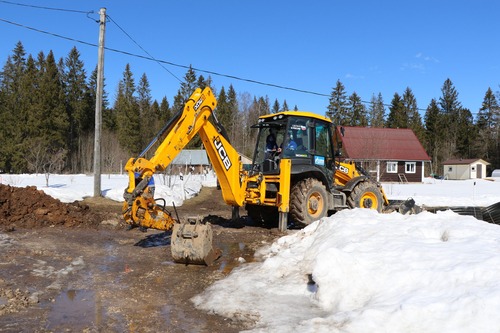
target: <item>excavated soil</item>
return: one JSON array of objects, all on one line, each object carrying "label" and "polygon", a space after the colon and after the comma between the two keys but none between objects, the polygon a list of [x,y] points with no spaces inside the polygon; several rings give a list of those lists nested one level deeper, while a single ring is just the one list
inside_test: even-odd
[{"label": "excavated soil", "polygon": [[58,200],[47,195],[42,191],[33,186],[22,188],[5,185],[0,185],[0,226],[7,229],[19,227],[22,228],[35,228],[47,226],[86,227],[98,227],[100,223],[98,215],[89,209],[88,205],[77,202],[69,204],[63,203]]},{"label": "excavated soil", "polygon": [[214,245],[222,251],[222,256],[211,266],[180,265],[173,262],[170,253],[170,232],[151,230],[142,233],[138,228],[128,230],[121,217],[121,203],[102,198],[89,198],[81,202],[63,203],[32,187],[20,188],[0,185],[0,332],[236,332],[252,327],[252,322],[244,323],[221,317],[195,309],[190,299],[214,282],[223,278],[243,262],[252,261],[255,250],[281,236],[276,228],[264,228],[252,225],[245,216],[235,221],[230,221],[231,209],[223,203],[220,191],[214,188],[203,188],[198,196],[187,201],[173,213],[182,217],[197,216],[213,223]]}]

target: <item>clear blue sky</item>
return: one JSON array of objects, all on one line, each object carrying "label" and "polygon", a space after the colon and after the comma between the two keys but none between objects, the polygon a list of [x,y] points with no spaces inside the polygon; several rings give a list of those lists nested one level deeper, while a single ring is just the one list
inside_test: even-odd
[{"label": "clear blue sky", "polygon": [[[104,6],[113,21],[107,22],[106,47],[144,56],[148,56],[121,31],[114,21],[155,58],[177,64],[237,77],[327,95],[321,96],[282,89],[211,74],[216,90],[232,84],[238,93],[247,92],[252,96],[269,96],[270,102],[287,100],[288,107],[325,114],[329,96],[338,79],[344,84],[348,95],[355,91],[365,102],[380,92],[386,104],[390,104],[395,92],[402,94],[407,87],[411,88],[421,109],[425,109],[433,97],[439,99],[444,81],[449,77],[458,91],[460,103],[476,114],[489,87],[497,93],[500,82],[500,51],[499,34],[500,2],[496,0],[457,0],[381,1],[365,0],[343,1],[332,0],[310,1],[259,0],[247,1],[230,0],[206,2],[189,0],[165,1],[94,0],[78,1],[48,0],[8,0],[16,3],[82,11],[95,11],[88,17],[83,13],[37,9],[0,2],[0,18],[34,28],[94,44],[98,44],[98,10]],[[167,71],[155,62],[106,50],[105,59],[106,88],[112,102],[126,63],[130,63],[137,83],[143,72],[149,77],[153,98],[159,100],[165,95],[172,104],[186,69],[165,64]],[[19,40],[35,58],[39,51],[53,51],[57,59],[66,57],[72,47],[77,46],[89,74],[97,64],[97,48],[16,26],[0,21],[0,65],[4,63]],[[208,78],[207,73],[196,71]]]}]

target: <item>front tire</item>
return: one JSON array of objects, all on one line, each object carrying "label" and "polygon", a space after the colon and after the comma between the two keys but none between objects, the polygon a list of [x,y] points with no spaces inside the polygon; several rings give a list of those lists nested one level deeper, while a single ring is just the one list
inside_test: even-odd
[{"label": "front tire", "polygon": [[374,183],[370,181],[365,181],[358,183],[349,196],[347,200],[348,205],[352,208],[363,208],[374,209],[378,211],[379,213],[382,212],[383,206],[383,199],[382,194],[378,186]]},{"label": "front tire", "polygon": [[312,178],[307,178],[296,183],[291,190],[290,199],[290,215],[293,221],[302,225],[307,225],[327,215],[328,209],[328,195],[325,186],[319,180]]}]

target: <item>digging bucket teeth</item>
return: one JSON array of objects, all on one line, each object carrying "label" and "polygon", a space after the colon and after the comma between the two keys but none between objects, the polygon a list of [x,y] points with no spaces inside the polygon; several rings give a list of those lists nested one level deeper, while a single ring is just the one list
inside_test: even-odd
[{"label": "digging bucket teeth", "polygon": [[210,266],[220,255],[221,251],[214,249],[212,244],[213,240],[213,235],[211,223],[202,223],[200,218],[188,218],[188,222],[175,223],[172,230],[171,243],[171,251],[173,260],[178,263],[204,265]]}]

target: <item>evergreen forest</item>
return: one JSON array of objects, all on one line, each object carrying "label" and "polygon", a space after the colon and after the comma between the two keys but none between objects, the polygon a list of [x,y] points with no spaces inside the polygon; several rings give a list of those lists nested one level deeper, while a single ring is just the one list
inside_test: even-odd
[{"label": "evergreen forest", "polygon": [[[47,55],[40,51],[36,56],[27,54],[22,43],[18,42],[4,64],[0,74],[0,173],[93,173],[93,163],[97,68],[88,74],[77,47],[72,48],[66,56],[58,59],[51,50]],[[481,158],[490,163],[489,171],[500,168],[500,93],[489,88],[485,92],[480,110],[472,110],[462,107],[458,93],[451,80],[447,78],[442,86],[439,98],[431,100],[427,106],[420,107],[410,87],[395,93],[387,105],[380,93],[374,95],[367,102],[355,92],[348,93],[339,79],[332,88],[328,104],[322,112],[336,124],[344,126],[364,126],[394,128],[411,128],[417,136],[431,158],[434,170],[439,170],[442,162],[451,158]],[[253,96],[247,92],[237,92],[232,85],[215,89],[212,78],[199,75],[189,67],[172,102],[165,97],[159,101],[152,98],[150,85],[146,73],[136,77],[130,65],[126,64],[113,101],[109,101],[109,93],[105,89],[102,108],[102,171],[106,173],[119,173],[128,159],[140,153],[197,87],[210,86],[217,97],[216,115],[227,131],[230,141],[241,154],[252,157],[256,131],[250,128],[261,115],[290,110],[287,100],[270,102],[268,96]],[[188,148],[201,148],[201,140],[193,140]],[[293,110],[299,110],[300,106],[294,105]]]}]

